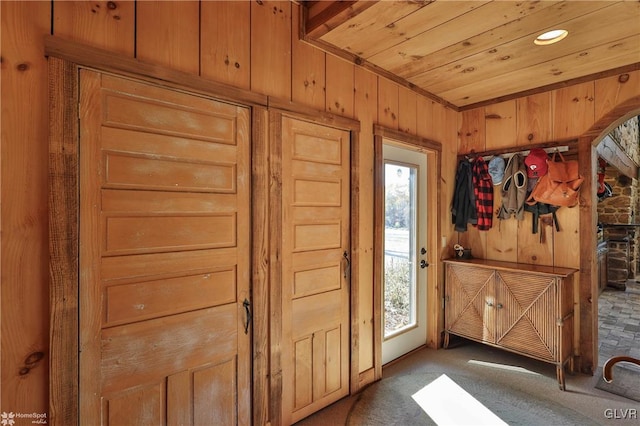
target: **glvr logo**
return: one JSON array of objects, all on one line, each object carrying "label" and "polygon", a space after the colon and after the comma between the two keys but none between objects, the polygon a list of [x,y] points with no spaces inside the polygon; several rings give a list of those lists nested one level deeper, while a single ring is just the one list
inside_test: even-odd
[{"label": "glvr logo", "polygon": [[15,424],[15,414],[12,412],[9,413],[3,412],[0,415],[0,424],[4,426],[11,426]]},{"label": "glvr logo", "polygon": [[629,408],[627,409],[605,409],[604,415],[608,419],[637,419],[637,409],[633,408]]}]

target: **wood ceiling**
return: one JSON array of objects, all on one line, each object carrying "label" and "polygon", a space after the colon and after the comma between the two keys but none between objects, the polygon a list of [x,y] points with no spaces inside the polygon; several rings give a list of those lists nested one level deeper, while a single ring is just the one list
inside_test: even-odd
[{"label": "wood ceiling", "polygon": [[[379,1],[362,0],[358,1],[306,1],[301,37],[327,51],[351,60],[458,110],[462,110],[593,79],[640,69],[640,1]],[[542,46],[533,45],[534,38],[545,31],[559,28],[569,30],[569,35],[557,44]]]}]

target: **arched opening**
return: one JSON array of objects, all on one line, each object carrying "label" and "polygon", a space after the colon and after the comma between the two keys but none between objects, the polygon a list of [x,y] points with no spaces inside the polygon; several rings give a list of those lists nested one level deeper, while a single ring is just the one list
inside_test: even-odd
[{"label": "arched opening", "polygon": [[596,147],[605,136],[618,126],[634,116],[640,115],[640,94],[622,102],[600,118],[591,128],[580,137],[579,144],[579,156],[581,171],[585,178],[582,195],[580,215],[580,243],[581,247],[580,260],[579,301],[580,341],[580,371],[589,374],[594,374],[599,363],[598,356],[598,299],[599,295],[596,252],[598,243],[596,233],[597,221],[597,157]]}]

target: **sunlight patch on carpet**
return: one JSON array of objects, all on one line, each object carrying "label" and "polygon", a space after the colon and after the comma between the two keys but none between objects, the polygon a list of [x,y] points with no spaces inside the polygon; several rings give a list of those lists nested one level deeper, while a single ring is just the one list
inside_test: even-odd
[{"label": "sunlight patch on carpet", "polygon": [[437,425],[508,425],[506,423],[447,376],[443,374],[411,396],[431,418]]},{"label": "sunlight patch on carpet", "polygon": [[487,362],[475,360],[469,360],[468,363],[482,366],[495,368],[500,369],[517,372],[530,374],[539,376],[541,374],[526,369],[522,367]]}]

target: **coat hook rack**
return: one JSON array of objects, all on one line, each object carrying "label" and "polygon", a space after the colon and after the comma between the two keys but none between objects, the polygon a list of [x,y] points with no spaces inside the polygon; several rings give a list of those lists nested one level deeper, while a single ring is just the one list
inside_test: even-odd
[{"label": "coat hook rack", "polygon": [[[495,156],[499,156],[504,158],[506,160],[514,155],[519,154],[525,156],[530,153],[530,149],[525,150],[514,151],[503,153],[498,153],[487,155],[482,156],[484,161],[488,161]],[[566,152],[570,150],[570,146],[566,145],[561,146],[542,148],[542,149],[549,154]],[[480,156],[474,151],[476,150],[471,150],[466,156],[470,161],[472,161]]]}]

